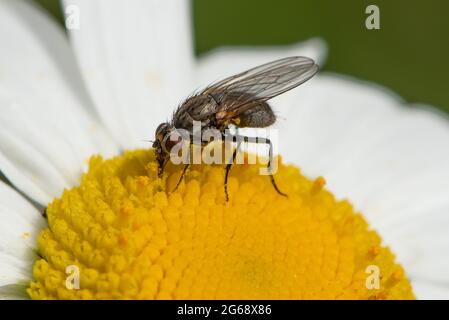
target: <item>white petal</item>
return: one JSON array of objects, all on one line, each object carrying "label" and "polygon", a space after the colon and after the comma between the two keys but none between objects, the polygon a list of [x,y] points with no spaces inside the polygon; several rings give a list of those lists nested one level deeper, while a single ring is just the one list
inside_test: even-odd
[{"label": "white petal", "polygon": [[17,289],[23,288],[32,278],[32,267],[37,257],[36,253],[37,247],[37,237],[39,233],[46,225],[46,221],[35,207],[34,207],[20,195],[2,182],[0,182],[0,221],[3,221],[0,225],[0,298],[18,298],[17,293]]},{"label": "white petal", "polygon": [[69,18],[71,12],[79,12],[80,21],[79,29],[70,29],[70,35],[87,85],[100,114],[107,126],[123,147],[136,146],[149,147],[145,139],[152,139],[157,125],[166,119],[182,98],[189,93],[191,86],[190,79],[193,61],[190,21],[189,2],[183,0],[169,1],[147,0],[121,1],[111,0],[68,0],[63,2]]},{"label": "white petal", "polygon": [[215,49],[211,52],[204,55],[198,61],[196,73],[197,86],[203,87],[213,82],[267,62],[281,58],[291,56],[306,56],[312,58],[321,66],[323,65],[327,54],[327,48],[325,42],[319,38],[315,38],[307,41],[292,45],[286,46],[250,47],[227,47]]},{"label": "white petal", "polygon": [[0,114],[0,170],[20,189],[34,199],[44,204],[59,194],[63,189],[76,183],[87,158],[94,153],[101,153],[107,156],[116,152],[117,147],[98,124],[86,93],[83,89],[80,75],[77,73],[75,60],[67,40],[61,29],[43,13],[31,4],[21,1],[0,1],[0,41],[5,44],[0,51],[0,104],[2,108]]},{"label": "white petal", "polygon": [[18,284],[8,285],[1,287],[0,288],[0,300],[29,300],[29,297],[26,291],[27,287],[28,287],[28,283],[20,283]]},{"label": "white petal", "polygon": [[447,284],[443,284],[433,283],[430,281],[412,281],[412,285],[417,298],[417,299],[432,300],[449,300],[449,288]]},{"label": "white petal", "polygon": [[432,109],[404,106],[399,98],[386,90],[376,86],[330,75],[322,75],[293,91],[291,95],[279,98],[276,105],[281,115],[286,115],[287,120],[281,120],[278,125],[280,150],[286,161],[297,163],[309,177],[323,175],[328,182],[328,188],[340,198],[348,198],[367,218],[392,248],[412,279],[439,284],[442,288],[449,283],[449,258],[447,254],[449,250],[449,153],[449,121]]}]

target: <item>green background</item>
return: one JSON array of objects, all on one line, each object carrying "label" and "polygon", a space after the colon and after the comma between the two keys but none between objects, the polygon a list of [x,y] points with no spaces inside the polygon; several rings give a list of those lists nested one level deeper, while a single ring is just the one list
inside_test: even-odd
[{"label": "green background", "polygon": [[[314,36],[321,36],[329,46],[328,59],[323,69],[351,75],[380,83],[392,89],[409,101],[429,103],[449,112],[448,76],[449,72],[449,0],[394,0],[374,1],[350,0],[193,0],[193,6],[196,48],[196,53],[200,54],[222,45],[254,45],[287,44],[307,39]],[[365,8],[371,4],[377,5],[380,10],[381,30],[366,30],[365,25]],[[36,0],[61,22],[62,18],[58,0]]]}]

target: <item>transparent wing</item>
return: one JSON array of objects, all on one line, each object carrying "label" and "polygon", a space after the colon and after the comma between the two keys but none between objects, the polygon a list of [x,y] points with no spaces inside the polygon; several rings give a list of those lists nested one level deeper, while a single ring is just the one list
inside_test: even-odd
[{"label": "transparent wing", "polygon": [[220,81],[208,87],[204,90],[204,94],[210,94],[220,105],[220,111],[228,111],[230,117],[234,116],[270,99],[294,88],[307,81],[317,73],[318,69],[318,65],[310,58],[298,56],[281,59],[264,64],[227,78]]}]

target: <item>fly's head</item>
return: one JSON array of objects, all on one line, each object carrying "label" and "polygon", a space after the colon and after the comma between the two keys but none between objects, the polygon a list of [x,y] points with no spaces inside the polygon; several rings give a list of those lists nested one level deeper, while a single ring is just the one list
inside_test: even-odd
[{"label": "fly's head", "polygon": [[173,146],[170,139],[170,135],[174,130],[173,126],[166,122],[160,124],[157,128],[155,132],[155,139],[152,146],[155,150],[156,155],[156,159],[158,163],[160,172],[158,173],[161,174],[164,165],[170,156],[170,152]]}]

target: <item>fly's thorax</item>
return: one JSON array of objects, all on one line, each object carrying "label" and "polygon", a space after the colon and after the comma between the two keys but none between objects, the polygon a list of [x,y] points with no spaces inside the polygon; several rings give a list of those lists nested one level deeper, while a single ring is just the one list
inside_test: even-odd
[{"label": "fly's thorax", "polygon": [[176,111],[173,116],[173,125],[177,128],[187,129],[191,131],[193,126],[193,121],[201,121],[203,126],[208,125],[212,125],[212,121],[215,119],[215,114],[218,110],[218,104],[210,95],[202,94],[191,96],[180,105]]}]

